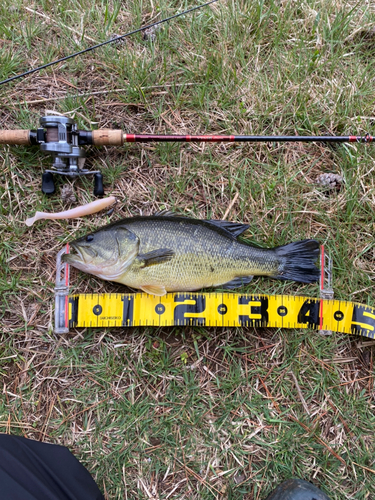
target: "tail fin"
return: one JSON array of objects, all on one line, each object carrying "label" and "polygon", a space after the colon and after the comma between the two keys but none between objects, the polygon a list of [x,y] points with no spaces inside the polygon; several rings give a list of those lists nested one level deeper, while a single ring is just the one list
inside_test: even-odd
[{"label": "tail fin", "polygon": [[320,276],[320,271],[315,263],[319,256],[320,247],[318,242],[314,240],[302,240],[278,247],[274,249],[277,257],[280,261],[279,274],[274,276],[275,278],[285,280],[292,280],[305,283],[310,283],[318,281]]}]

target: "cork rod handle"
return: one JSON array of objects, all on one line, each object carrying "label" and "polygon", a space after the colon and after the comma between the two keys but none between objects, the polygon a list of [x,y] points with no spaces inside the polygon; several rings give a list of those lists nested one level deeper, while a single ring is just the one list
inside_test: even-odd
[{"label": "cork rod handle", "polygon": [[30,130],[0,130],[0,144],[19,145],[26,145],[30,144]]},{"label": "cork rod handle", "polygon": [[119,146],[123,145],[124,141],[124,135],[122,130],[100,129],[92,131],[92,144],[97,145],[102,145]]}]

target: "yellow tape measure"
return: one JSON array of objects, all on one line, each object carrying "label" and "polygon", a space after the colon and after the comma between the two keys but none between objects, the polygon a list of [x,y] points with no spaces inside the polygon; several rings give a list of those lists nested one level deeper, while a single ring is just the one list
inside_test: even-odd
[{"label": "yellow tape measure", "polygon": [[147,326],[174,326],[237,327],[309,328],[334,331],[342,333],[360,335],[375,339],[375,308],[361,304],[336,300],[327,300],[300,296],[243,294],[226,292],[222,293],[189,293],[170,293],[162,297],[153,296],[143,293],[119,294],[83,294],[67,296],[68,313],[65,317],[67,327],[124,327]]},{"label": "yellow tape measure", "polygon": [[[234,327],[310,328],[323,331],[333,331],[375,338],[375,308],[366,305],[333,299],[333,291],[331,287],[331,272],[325,268],[324,246],[321,251],[321,294],[323,298],[314,298],[302,296],[251,294],[228,292],[199,293],[191,292],[170,293],[161,297],[140,293],[114,293],[69,295],[69,265],[61,262],[61,256],[69,251],[68,245],[57,254],[56,267],[57,268],[55,294],[55,334],[67,333],[71,327],[103,327],[175,326]],[[324,286],[326,272],[328,277],[327,286]]]}]

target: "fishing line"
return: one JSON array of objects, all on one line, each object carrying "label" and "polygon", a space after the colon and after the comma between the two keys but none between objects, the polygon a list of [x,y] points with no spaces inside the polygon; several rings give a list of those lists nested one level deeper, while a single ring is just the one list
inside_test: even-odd
[{"label": "fishing line", "polygon": [[70,55],[64,57],[46,64],[9,78],[0,82],[0,85],[2,85],[9,82],[23,77],[51,66],[65,61],[108,44],[116,42],[137,33],[169,21],[178,17],[185,15],[194,11],[202,8],[214,3],[219,0],[211,0],[206,3],[189,9],[183,12],[174,15],[164,19],[145,26],[134,30],[125,34],[98,44],[87,48]]}]

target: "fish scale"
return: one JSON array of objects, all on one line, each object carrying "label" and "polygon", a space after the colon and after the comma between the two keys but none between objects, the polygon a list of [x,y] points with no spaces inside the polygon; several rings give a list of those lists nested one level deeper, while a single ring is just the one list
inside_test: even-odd
[{"label": "fish scale", "polygon": [[[238,241],[237,236],[249,226],[221,221],[206,221],[171,215],[155,215],[156,216],[126,218],[109,225],[89,235],[75,241],[71,245],[79,254],[70,254],[64,257],[65,261],[83,270],[104,278],[157,295],[163,295],[169,291],[191,291],[203,288],[220,286],[233,288],[249,282],[254,275],[267,276],[305,282],[318,281],[319,271],[315,264],[319,251],[319,244],[313,240],[307,240],[271,249],[262,249]],[[119,270],[116,274],[115,265],[106,271],[104,263],[117,260]]]},{"label": "fish scale", "polygon": [[239,242],[226,235],[204,225],[197,226],[188,220],[181,221],[176,218],[169,219],[165,218],[150,220],[150,225],[144,220],[131,221],[126,223],[127,227],[139,237],[140,241],[139,253],[143,254],[164,247],[175,250],[175,256],[169,261],[156,266],[152,266],[141,269],[132,267],[124,273],[118,282],[138,288],[146,283],[159,286],[163,286],[169,291],[175,290],[184,291],[216,286],[229,282],[239,276],[247,276],[255,274],[271,274],[277,271],[279,264],[275,258],[266,250],[259,250]]}]

